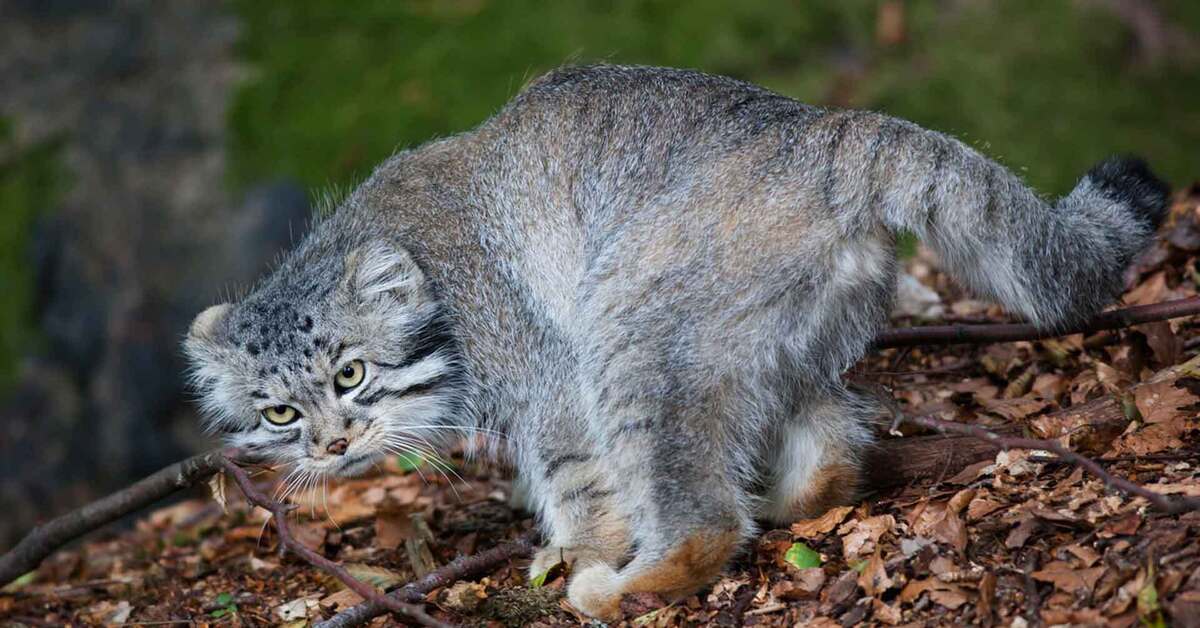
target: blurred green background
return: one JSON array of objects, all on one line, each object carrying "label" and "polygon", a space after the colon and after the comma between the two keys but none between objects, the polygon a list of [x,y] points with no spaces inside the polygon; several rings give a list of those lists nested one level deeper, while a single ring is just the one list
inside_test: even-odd
[{"label": "blurred green background", "polygon": [[[1168,28],[1147,35],[1116,1],[1042,0],[771,2],[593,0],[578,2],[535,2],[527,0],[378,0],[349,3],[316,1],[266,2],[240,0],[227,6],[241,21],[237,53],[246,70],[228,113],[228,184],[232,194],[260,181],[288,176],[311,190],[354,184],[395,149],[469,128],[499,108],[529,78],[562,63],[602,61],[691,67],[750,80],[810,103],[877,109],[956,135],[1018,171],[1041,192],[1064,193],[1091,164],[1112,152],[1140,152],[1177,187],[1200,177],[1200,97],[1196,45],[1200,37],[1200,1],[1182,0],[1155,2]],[[54,143],[44,143],[0,158],[0,284],[6,288],[0,307],[0,383],[12,378],[15,356],[38,341],[32,328],[27,236],[37,214],[50,211],[70,177],[64,176]],[[0,124],[0,148],[7,142],[7,124]]]}]

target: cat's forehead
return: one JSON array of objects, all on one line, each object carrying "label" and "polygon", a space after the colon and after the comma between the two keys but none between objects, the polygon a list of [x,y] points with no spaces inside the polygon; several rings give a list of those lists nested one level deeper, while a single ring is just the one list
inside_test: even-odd
[{"label": "cat's forehead", "polygon": [[321,328],[319,315],[313,303],[288,299],[252,298],[236,307],[231,314],[227,328],[229,342],[256,357],[267,357],[299,354],[309,358],[317,353],[327,351],[335,341],[329,337],[328,331]]}]

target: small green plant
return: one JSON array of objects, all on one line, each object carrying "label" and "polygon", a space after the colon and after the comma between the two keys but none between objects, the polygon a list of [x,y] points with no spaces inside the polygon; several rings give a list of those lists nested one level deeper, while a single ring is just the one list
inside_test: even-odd
[{"label": "small green plant", "polygon": [[230,593],[226,592],[218,595],[215,601],[216,609],[210,612],[210,617],[217,619],[234,615],[239,611],[234,596]]}]

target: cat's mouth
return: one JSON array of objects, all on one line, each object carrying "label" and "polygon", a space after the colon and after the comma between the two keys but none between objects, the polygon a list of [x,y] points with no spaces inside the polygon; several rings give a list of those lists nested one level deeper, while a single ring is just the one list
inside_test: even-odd
[{"label": "cat's mouth", "polygon": [[380,457],[378,453],[364,453],[343,458],[338,466],[330,470],[330,474],[341,477],[353,477],[361,475],[365,473],[373,467]]}]

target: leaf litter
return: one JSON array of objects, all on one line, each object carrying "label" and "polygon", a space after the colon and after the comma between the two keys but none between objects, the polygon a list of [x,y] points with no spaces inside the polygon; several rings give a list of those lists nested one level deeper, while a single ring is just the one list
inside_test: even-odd
[{"label": "leaf litter", "polygon": [[[765,529],[712,587],[672,604],[654,595],[628,596],[622,605],[629,626],[734,625],[807,626],[976,624],[1019,627],[1045,625],[1200,626],[1200,512],[1166,516],[1044,452],[1013,450],[925,482],[880,493],[780,529]],[[1008,343],[874,352],[856,366],[851,376],[885,387],[904,410],[987,427],[1016,426],[1039,438],[1051,438],[1101,461],[1109,471],[1165,494],[1200,495],[1200,373],[1192,361],[1200,348],[1200,321],[1179,319],[1093,335]],[[227,625],[311,625],[361,601],[332,578],[289,555],[281,557],[265,512],[249,507],[218,478],[209,491],[156,510],[125,531],[105,535],[53,556],[33,575],[0,592],[0,622],[31,625],[185,622]],[[411,459],[391,461],[374,477],[342,481],[292,496],[297,537],[367,582],[384,589],[399,586],[440,565],[526,533],[533,527],[529,516],[510,507],[511,485],[499,469],[464,463],[460,455],[451,459],[463,481],[451,482]],[[441,620],[472,625],[578,625],[586,620],[562,599],[570,569],[553,569],[530,587],[525,561],[515,560],[484,577],[436,589],[426,596],[428,610]],[[1122,304],[1145,304],[1197,295],[1200,278],[1200,188],[1179,194],[1157,245],[1135,263]],[[980,322],[1006,321],[1000,309],[970,299],[938,270],[936,261],[924,250],[907,262],[909,273],[945,303],[944,316]],[[1117,420],[1095,424],[1097,407],[1115,402]],[[371,625],[398,625],[394,618],[380,617]]]}]

